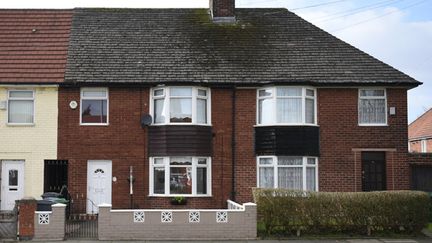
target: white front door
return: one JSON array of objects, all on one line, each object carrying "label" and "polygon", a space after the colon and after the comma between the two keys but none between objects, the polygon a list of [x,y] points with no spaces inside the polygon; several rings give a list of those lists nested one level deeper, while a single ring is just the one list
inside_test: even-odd
[{"label": "white front door", "polygon": [[1,184],[1,210],[13,210],[15,205],[15,201],[23,198],[24,194],[24,161],[19,161],[8,160],[2,161]]},{"label": "white front door", "polygon": [[98,205],[103,204],[111,204],[111,195],[112,165],[111,161],[88,161],[87,170],[87,214],[94,214],[98,213]]}]

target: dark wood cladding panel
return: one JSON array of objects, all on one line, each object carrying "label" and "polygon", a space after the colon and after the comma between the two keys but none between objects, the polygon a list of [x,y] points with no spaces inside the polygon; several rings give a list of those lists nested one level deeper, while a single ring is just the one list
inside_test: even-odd
[{"label": "dark wood cladding panel", "polygon": [[149,126],[149,134],[148,141],[149,155],[153,157],[158,156],[212,156],[212,127],[208,126],[203,126],[167,125],[165,126]]},{"label": "dark wood cladding panel", "polygon": [[264,127],[255,127],[255,151],[256,155],[267,155],[290,156],[319,156],[319,127],[311,126],[268,126]]}]

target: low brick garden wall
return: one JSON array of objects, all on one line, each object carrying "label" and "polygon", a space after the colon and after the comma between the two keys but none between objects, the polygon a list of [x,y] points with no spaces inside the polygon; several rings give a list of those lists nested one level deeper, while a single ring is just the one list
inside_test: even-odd
[{"label": "low brick garden wall", "polygon": [[52,211],[36,211],[34,215],[34,240],[63,240],[65,236],[65,214],[66,204],[53,204],[52,207]]},{"label": "low brick garden wall", "polygon": [[228,209],[200,210],[199,209],[183,210],[112,210],[111,205],[99,205],[98,228],[99,240],[162,240],[223,239],[255,239],[257,235],[256,226],[256,204],[252,203],[246,203],[241,205],[228,201]]}]

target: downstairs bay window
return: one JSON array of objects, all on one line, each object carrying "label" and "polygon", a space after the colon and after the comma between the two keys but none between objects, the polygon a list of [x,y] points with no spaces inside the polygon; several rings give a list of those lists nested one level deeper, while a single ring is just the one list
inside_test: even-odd
[{"label": "downstairs bay window", "polygon": [[258,165],[257,186],[261,188],[281,188],[297,190],[318,191],[318,174],[317,157],[283,156],[261,156],[257,158]]},{"label": "downstairs bay window", "polygon": [[211,162],[209,157],[177,157],[156,157],[150,158],[150,195],[155,196],[211,196]]},{"label": "downstairs bay window", "polygon": [[316,91],[314,88],[300,87],[284,87],[270,87],[258,89],[257,98],[257,105],[258,109],[257,114],[257,125],[317,125],[316,112]]}]

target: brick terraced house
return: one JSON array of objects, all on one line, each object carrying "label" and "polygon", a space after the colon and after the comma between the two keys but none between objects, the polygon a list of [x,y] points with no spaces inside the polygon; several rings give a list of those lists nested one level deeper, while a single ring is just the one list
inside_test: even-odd
[{"label": "brick terraced house", "polygon": [[68,160],[69,190],[79,210],[95,213],[99,203],[112,203],[114,208],[169,208],[172,196],[183,196],[187,198],[186,208],[223,208],[228,198],[241,202],[252,201],[251,187],[273,187],[323,191],[360,191],[409,189],[409,171],[407,159],[407,90],[417,86],[419,82],[323,31],[285,9],[234,9],[234,1],[212,1],[210,12],[206,9],[75,9],[73,18],[65,80],[59,91],[59,118],[58,159]]},{"label": "brick terraced house", "polygon": [[[1,200],[0,210],[13,210],[16,200],[26,196],[39,197],[44,190],[44,167],[56,166],[57,151],[58,113],[58,85],[64,81],[67,51],[72,14],[72,10],[0,10],[0,126]],[[50,174],[51,180],[56,180],[55,174]],[[45,188],[49,190],[58,190],[61,188]]]},{"label": "brick terraced house", "polygon": [[409,139],[409,151],[416,153],[432,153],[432,109],[430,109],[427,111],[410,124],[408,129]]},{"label": "brick terraced house", "polygon": [[[72,208],[80,212],[97,213],[99,203],[110,203],[115,208],[172,208],[171,197],[180,196],[187,198],[186,208],[225,208],[227,198],[240,202],[252,201],[251,187],[270,187],[320,191],[360,191],[409,189],[409,175],[407,139],[407,91],[421,83],[327,33],[285,9],[235,9],[234,0],[212,0],[209,9],[75,9],[66,13],[72,15],[66,68],[63,79],[58,79],[58,108],[57,157],[45,164],[44,177],[41,169],[33,174],[45,179],[45,191],[57,189],[66,182],[73,201]],[[33,46],[52,42],[48,38]]]}]

